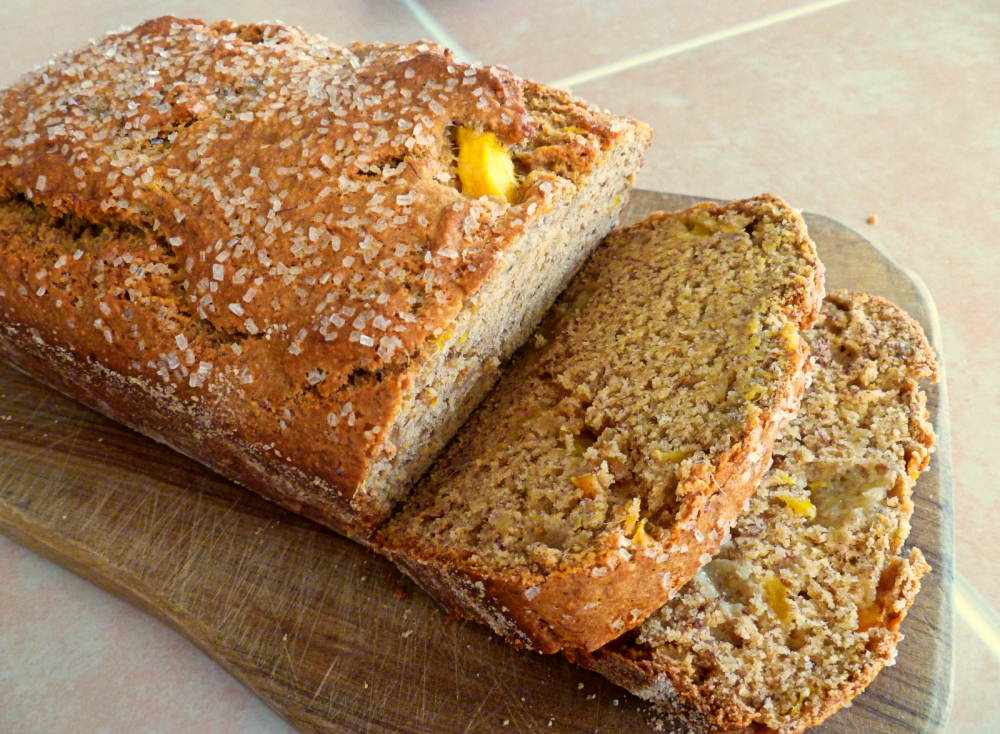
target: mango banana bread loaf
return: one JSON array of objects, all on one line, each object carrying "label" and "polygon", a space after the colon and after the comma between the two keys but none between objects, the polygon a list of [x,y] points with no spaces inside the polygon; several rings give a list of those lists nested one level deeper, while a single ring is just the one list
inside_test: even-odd
[{"label": "mango banana bread loaf", "polygon": [[564,93],[517,79],[502,68],[462,65],[436,44],[335,46],[321,37],[277,25],[206,24],[167,17],[151,21],[58,58],[0,93],[0,355],[37,378],[283,504],[363,541],[384,518],[493,383],[497,366],[523,342],[587,255],[615,223],[650,137],[648,127],[592,108]]},{"label": "mango banana bread loaf", "polygon": [[530,345],[381,532],[374,543],[456,615],[479,618],[516,643],[544,651],[597,648],[644,620],[712,556],[765,469],[779,428],[795,410],[806,380],[807,350],[798,332],[815,320],[823,294],[823,270],[802,219],[779,198],[766,196],[721,206],[705,204],[681,213],[661,214],[611,233],[563,294]]},{"label": "mango banana bread loaf", "polygon": [[911,487],[928,462],[933,440],[924,394],[915,379],[937,376],[933,354],[919,325],[895,307],[875,297],[839,292],[827,299],[820,323],[806,336],[817,362],[798,414],[774,447],[774,465],[719,552],[670,602],[630,633],[582,661],[642,697],[662,704],[684,731],[794,734],[825,719],[866,688],[884,666],[893,664],[901,636],[899,629],[928,567],[918,549],[901,554],[912,510]]}]

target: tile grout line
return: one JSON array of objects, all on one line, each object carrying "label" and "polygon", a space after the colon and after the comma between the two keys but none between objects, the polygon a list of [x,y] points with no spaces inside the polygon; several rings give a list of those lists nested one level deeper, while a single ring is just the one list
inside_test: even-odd
[{"label": "tile grout line", "polygon": [[470,64],[476,64],[477,60],[465,49],[455,36],[448,31],[418,0],[397,0],[430,35],[432,40],[450,49],[458,62]]},{"label": "tile grout line", "polygon": [[995,656],[1000,661],[1000,615],[991,607],[989,603],[962,574],[956,572],[954,578],[954,603],[957,614],[972,628],[975,633],[986,645]]},{"label": "tile grout line", "polygon": [[707,34],[685,41],[555,80],[547,83],[551,86],[559,88],[568,88],[584,84],[692,50],[792,20],[850,2],[855,0],[821,0],[800,7],[772,14],[759,19]]}]

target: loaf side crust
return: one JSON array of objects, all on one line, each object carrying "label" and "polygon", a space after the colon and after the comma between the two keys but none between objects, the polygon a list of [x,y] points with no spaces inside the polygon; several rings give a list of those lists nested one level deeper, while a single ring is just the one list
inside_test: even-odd
[{"label": "loaf side crust", "polygon": [[[609,236],[557,304],[535,339],[377,538],[375,544],[456,616],[478,618],[515,643],[545,652],[595,649],[635,626],[679,589],[717,549],[726,528],[747,501],[770,460],[770,449],[781,426],[794,413],[806,382],[807,351],[797,332],[813,323],[823,292],[823,271],[801,218],[777,197],[764,196],[722,207],[705,204],[683,213],[657,215]],[[700,258],[731,258],[782,264],[747,300],[747,313],[734,317],[748,342],[735,348],[746,355],[729,366],[725,345],[705,357],[706,371],[732,369],[725,379],[748,396],[731,395],[725,433],[679,447],[670,442],[686,434],[679,417],[660,412],[659,401],[678,391],[700,417],[714,409],[707,376],[692,377],[688,366],[703,359],[687,353],[688,336],[671,333],[670,324],[655,325],[659,308],[695,309],[698,298],[683,296],[687,278],[693,288],[738,290],[729,267],[718,265],[731,279],[720,286],[696,268]],[[657,364],[659,348],[670,349],[682,373],[668,377],[619,374],[594,352],[613,364],[618,353],[643,354],[637,363]],[[649,290],[649,303],[630,304],[624,294],[633,278]],[[581,524],[597,529],[591,535],[567,542]],[[642,278],[668,278],[675,273],[673,284],[650,285]],[[563,516],[549,510],[562,501],[570,508]],[[729,308],[721,294],[713,307]],[[532,466],[533,478],[519,471]]]},{"label": "loaf side crust", "polygon": [[[63,56],[0,93],[0,328],[6,358],[64,392],[192,456],[238,482],[364,541],[494,380],[495,366],[514,350],[592,248],[615,222],[649,139],[648,127],[597,110],[566,94],[517,79],[503,68],[460,65],[440,46],[355,44],[345,49],[294,28],[160,18]],[[521,181],[516,202],[464,195],[456,174],[452,135],[458,125],[494,132],[514,156]],[[540,272],[532,292],[515,289],[516,303],[493,303],[527,272]],[[477,311],[488,308],[495,339],[484,339]],[[411,421],[426,438],[416,442],[400,428]],[[441,408],[433,408],[427,387],[442,395]]]},{"label": "loaf side crust", "polygon": [[901,623],[920,588],[920,577],[930,570],[918,548],[902,553],[913,508],[910,490],[927,463],[934,443],[924,394],[915,380],[938,377],[933,353],[918,323],[882,298],[839,291],[828,298],[820,324],[806,336],[816,355],[815,377],[798,414],[774,449],[775,464],[719,554],[672,600],[628,636],[577,660],[647,700],[696,731],[795,734],[822,722],[861,693],[884,667],[895,663]]}]

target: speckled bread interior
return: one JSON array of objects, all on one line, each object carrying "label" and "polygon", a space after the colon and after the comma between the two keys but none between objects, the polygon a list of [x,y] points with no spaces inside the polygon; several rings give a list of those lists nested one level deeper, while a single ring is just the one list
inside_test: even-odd
[{"label": "speckled bread interior", "polygon": [[902,552],[912,511],[911,487],[927,464],[933,443],[924,394],[915,380],[937,377],[934,356],[919,325],[883,299],[839,291],[828,298],[819,325],[805,335],[815,359],[812,382],[795,417],[774,447],[774,464],[719,551],[674,598],[631,633],[581,660],[617,683],[660,705],[682,731],[797,733],[826,719],[866,688],[884,666],[893,665],[902,635],[898,630],[928,567],[918,549]]},{"label": "speckled bread interior", "polygon": [[532,341],[374,542],[456,615],[476,617],[516,643],[546,652],[596,648],[643,621],[709,559],[764,472],[778,430],[797,407],[806,380],[807,352],[797,330],[813,324],[823,292],[823,270],[801,217],[777,197],[763,196],[723,206],[701,205],[685,212],[658,215],[609,235],[557,303]]},{"label": "speckled bread interior", "polygon": [[[364,541],[492,384],[497,366],[517,348],[594,246],[615,223],[650,137],[647,126],[596,110],[567,94],[520,80],[501,68],[460,64],[439,46],[358,44],[343,48],[294,28],[159,18],[56,59],[0,94],[0,354],[49,384],[283,504]],[[492,132],[513,158],[518,179],[516,197],[469,196],[456,173],[455,128]]]}]

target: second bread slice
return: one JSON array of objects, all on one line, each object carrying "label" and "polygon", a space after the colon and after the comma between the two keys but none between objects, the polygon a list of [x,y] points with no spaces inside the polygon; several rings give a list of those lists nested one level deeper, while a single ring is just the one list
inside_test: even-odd
[{"label": "second bread slice", "polygon": [[840,291],[828,298],[818,325],[805,335],[816,361],[811,385],[797,414],[774,447],[774,465],[719,552],[678,595],[635,630],[580,662],[657,705],[685,732],[795,734],[826,719],[865,689],[883,668],[894,664],[902,635],[898,630],[918,591],[920,577],[929,570],[919,550],[902,553],[914,507],[910,490],[927,465],[934,440],[925,396],[916,379],[938,377],[933,352],[919,324],[882,298]]},{"label": "second bread slice", "polygon": [[798,406],[805,381],[807,350],[798,332],[813,323],[823,294],[823,271],[802,219],[779,198],[764,196],[723,206],[701,205],[681,213],[660,214],[611,234],[570,286],[527,349],[376,540],[376,545],[457,616],[478,618],[512,641],[549,653],[562,649],[594,649],[640,623],[709,560],[768,465],[777,431]]}]

